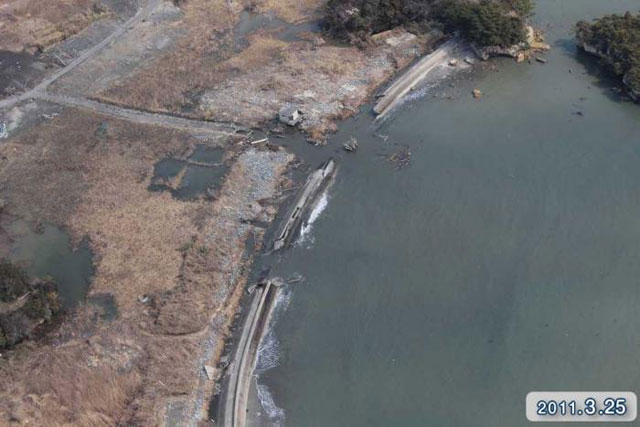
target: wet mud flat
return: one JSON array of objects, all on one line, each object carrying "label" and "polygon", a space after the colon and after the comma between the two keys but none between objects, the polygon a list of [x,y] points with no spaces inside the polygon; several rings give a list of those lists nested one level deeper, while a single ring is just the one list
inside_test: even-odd
[{"label": "wet mud flat", "polygon": [[8,51],[0,51],[0,98],[6,97],[17,94],[34,87],[43,76],[49,71],[56,68],[55,64],[49,59],[38,54],[33,55],[25,52],[20,53],[16,53]]}]

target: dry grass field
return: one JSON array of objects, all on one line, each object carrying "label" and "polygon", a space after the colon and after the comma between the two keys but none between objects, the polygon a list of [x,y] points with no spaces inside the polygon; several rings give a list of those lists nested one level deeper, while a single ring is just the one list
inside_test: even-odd
[{"label": "dry grass field", "polygon": [[82,30],[92,22],[107,16],[108,10],[100,6],[100,2],[96,0],[61,0],[57,1],[27,0],[0,0],[0,50],[7,50],[17,52],[24,50],[42,50]]},{"label": "dry grass field", "polygon": [[[62,325],[43,342],[26,343],[3,357],[0,367],[0,425],[15,423],[38,425],[157,425],[163,421],[168,402],[180,398],[194,412],[192,393],[203,385],[199,359],[207,354],[218,354],[241,292],[250,258],[245,252],[245,241],[262,236],[263,230],[247,224],[247,219],[272,220],[276,210],[268,202],[276,196],[292,156],[282,151],[242,146],[237,140],[197,139],[183,132],[134,124],[68,109],[59,116],[35,126],[4,142],[0,148],[0,195],[7,203],[0,220],[3,226],[21,217],[33,224],[50,223],[67,228],[76,242],[86,236],[94,253],[95,271],[89,294],[112,294],[120,315],[113,321],[100,320],[95,307],[87,304],[68,316]],[[168,156],[186,157],[198,143],[225,149],[232,163],[215,199],[178,200],[168,192],[148,191],[155,163]]]}]

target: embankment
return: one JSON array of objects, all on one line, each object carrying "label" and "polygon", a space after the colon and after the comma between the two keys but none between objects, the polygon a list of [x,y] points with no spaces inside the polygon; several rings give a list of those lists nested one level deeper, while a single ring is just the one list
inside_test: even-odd
[{"label": "embankment", "polygon": [[[378,115],[378,119],[383,118],[401,102],[404,96],[414,89],[418,84],[426,78],[429,73],[439,66],[445,65],[453,58],[454,52],[459,46],[458,40],[452,40],[445,43],[435,51],[420,60],[392,84],[383,92],[381,97],[374,107],[374,112]],[[456,61],[461,64],[461,60]]]},{"label": "embankment", "polygon": [[[246,316],[242,324],[238,341],[223,382],[223,389],[218,408],[217,420],[225,426],[242,427],[246,425],[247,406],[251,383],[257,359],[258,349],[267,329],[277,298],[281,281],[277,279],[270,279],[253,288]],[[336,164],[331,158],[319,168],[310,174],[295,201],[285,217],[280,228],[276,234],[273,245],[273,250],[277,251],[287,246],[295,237],[308,216],[313,210],[318,198],[331,182],[336,172]]]}]

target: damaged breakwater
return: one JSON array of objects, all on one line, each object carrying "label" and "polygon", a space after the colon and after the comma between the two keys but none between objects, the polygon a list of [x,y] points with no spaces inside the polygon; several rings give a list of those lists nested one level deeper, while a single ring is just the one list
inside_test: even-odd
[{"label": "damaged breakwater", "polygon": [[[246,425],[247,410],[252,378],[257,360],[257,353],[267,329],[275,306],[282,281],[278,279],[268,279],[249,289],[252,293],[248,307],[247,313],[242,325],[236,348],[228,368],[218,409],[219,413],[216,418],[225,426],[242,427]],[[319,196],[330,184],[336,172],[335,160],[331,159],[324,163],[307,177],[305,184],[284,219],[277,233],[273,243],[273,250],[277,251],[287,246],[292,241],[313,208]]]},{"label": "damaged breakwater", "polygon": [[268,280],[267,282],[255,288],[247,317],[243,326],[239,342],[232,362],[230,366],[230,372],[222,407],[222,425],[240,427],[246,424],[246,411],[250,387],[250,381],[254,371],[257,358],[257,352],[270,320],[279,290],[279,282]]},{"label": "damaged breakwater", "polygon": [[384,117],[399,104],[404,96],[412,90],[432,71],[438,66],[446,63],[453,54],[453,51],[458,47],[459,43],[455,39],[445,43],[434,52],[426,56],[409,69],[404,75],[399,78],[384,91],[381,98],[376,104],[373,111],[378,115],[378,120]]},{"label": "damaged breakwater", "polygon": [[289,244],[302,223],[306,213],[313,205],[319,194],[329,185],[335,174],[336,169],[334,160],[330,159],[318,169],[309,176],[303,188],[295,202],[289,211],[283,224],[275,237],[273,244],[273,250],[278,251]]}]

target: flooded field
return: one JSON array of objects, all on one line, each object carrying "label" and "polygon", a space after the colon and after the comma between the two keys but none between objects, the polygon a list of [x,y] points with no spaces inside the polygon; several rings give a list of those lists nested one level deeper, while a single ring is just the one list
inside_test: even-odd
[{"label": "flooded field", "polygon": [[179,159],[170,157],[162,160],[154,166],[154,175],[149,191],[169,191],[176,198],[182,200],[191,200],[203,196],[215,197],[215,192],[222,185],[222,181],[228,170],[228,166],[223,162],[224,150],[205,146],[199,145],[187,159]]}]

